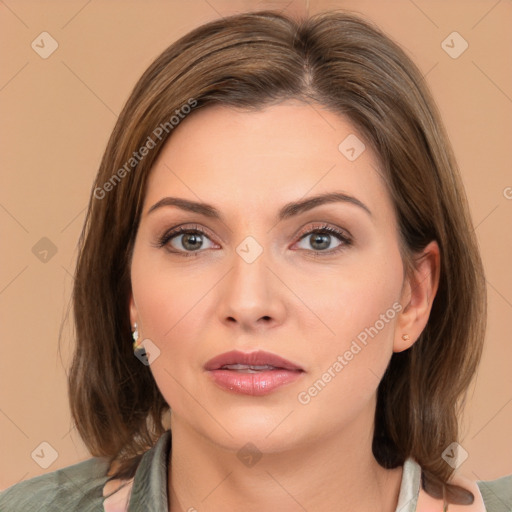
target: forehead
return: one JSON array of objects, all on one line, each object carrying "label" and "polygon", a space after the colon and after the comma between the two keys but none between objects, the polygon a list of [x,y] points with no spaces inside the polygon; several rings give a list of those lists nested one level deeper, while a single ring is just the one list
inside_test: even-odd
[{"label": "forehead", "polygon": [[309,105],[292,99],[279,104],[267,107],[260,111],[248,112],[217,105],[193,112],[174,129],[151,170],[146,194],[145,211],[165,195],[175,195],[234,208],[253,206],[269,210],[291,200],[334,190],[348,192],[367,204],[381,201],[391,202],[380,174],[378,159],[349,120],[316,104]]}]

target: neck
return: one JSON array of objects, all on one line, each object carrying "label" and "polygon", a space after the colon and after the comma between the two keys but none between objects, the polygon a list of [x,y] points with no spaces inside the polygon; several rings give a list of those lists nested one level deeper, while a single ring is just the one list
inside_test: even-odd
[{"label": "neck", "polygon": [[237,456],[237,450],[228,450],[224,447],[214,444],[179,418],[175,417],[171,419],[172,440],[171,460],[169,466],[169,507],[172,512],[217,512],[229,510],[243,510],[249,512],[265,510],[279,510],[283,512],[334,510],[341,512],[360,512],[371,510],[394,512],[397,505],[402,475],[402,467],[389,470],[381,467],[375,459],[371,450],[373,432],[363,427],[368,424],[367,418],[362,418],[343,430],[280,452],[265,453],[254,465],[248,455],[248,464],[244,465]]}]

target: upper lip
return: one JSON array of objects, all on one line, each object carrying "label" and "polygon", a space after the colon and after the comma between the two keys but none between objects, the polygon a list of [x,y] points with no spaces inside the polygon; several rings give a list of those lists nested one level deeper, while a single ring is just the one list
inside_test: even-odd
[{"label": "upper lip", "polygon": [[209,360],[203,367],[207,370],[216,370],[225,365],[237,364],[256,365],[268,365],[287,370],[304,371],[301,367],[275,354],[261,350],[250,352],[243,352],[234,350],[232,351],[223,353]]}]

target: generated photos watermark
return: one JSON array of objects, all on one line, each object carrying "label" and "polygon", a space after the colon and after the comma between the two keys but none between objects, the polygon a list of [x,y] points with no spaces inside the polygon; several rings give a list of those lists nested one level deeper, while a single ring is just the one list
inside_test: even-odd
[{"label": "generated photos watermark", "polygon": [[138,150],[133,152],[132,156],[113,174],[109,180],[105,182],[102,186],[96,187],[93,194],[96,199],[101,200],[106,196],[106,193],[114,189],[117,184],[138,165],[141,160],[157,145],[157,140],[160,141],[164,136],[169,134],[192,110],[198,103],[196,99],[190,98],[186,104],[175,110],[175,115],[171,116],[169,121],[161,123],[154,129],[151,135],[149,135],[144,143]]},{"label": "generated photos watermark", "polygon": [[373,339],[403,308],[399,302],[395,302],[385,313],[381,314],[378,320],[371,326],[366,328],[360,332],[352,342],[349,348],[342,355],[338,355],[336,359],[327,369],[309,388],[298,393],[297,398],[302,405],[306,405],[324,389],[349,363],[363,348],[367,346],[369,337]]}]

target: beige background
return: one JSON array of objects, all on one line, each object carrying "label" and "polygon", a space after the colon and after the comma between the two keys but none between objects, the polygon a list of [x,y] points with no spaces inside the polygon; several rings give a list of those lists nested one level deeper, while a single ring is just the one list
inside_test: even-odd
[{"label": "beige background", "polygon": [[[0,295],[2,356],[0,360],[0,488],[90,458],[70,421],[65,378],[73,335],[69,321],[63,325],[61,349],[59,353],[59,331],[69,304],[77,242],[91,185],[112,127],[136,80],[149,64],[170,43],[199,24],[226,14],[269,6],[311,13],[331,7],[345,8],[365,14],[401,43],[425,74],[441,110],[463,174],[487,274],[489,310],[486,346],[478,377],[470,393],[461,444],[469,455],[459,471],[472,479],[493,479],[512,472],[512,330],[509,320],[512,314],[512,183],[510,141],[512,130],[512,3],[506,0],[442,1],[413,0],[379,1],[320,1],[268,2],[215,0],[151,1],[28,1],[0,0],[1,68],[0,76],[1,132],[1,163],[0,214],[1,238]],[[454,60],[444,51],[440,43],[455,30],[470,44],[467,50]],[[45,30],[58,42],[58,49],[46,59],[41,58],[30,45]],[[35,462],[47,460],[52,451],[41,443],[48,442],[59,455],[46,470]],[[54,255],[39,252],[50,244],[42,238],[47,237],[58,251]]]}]

